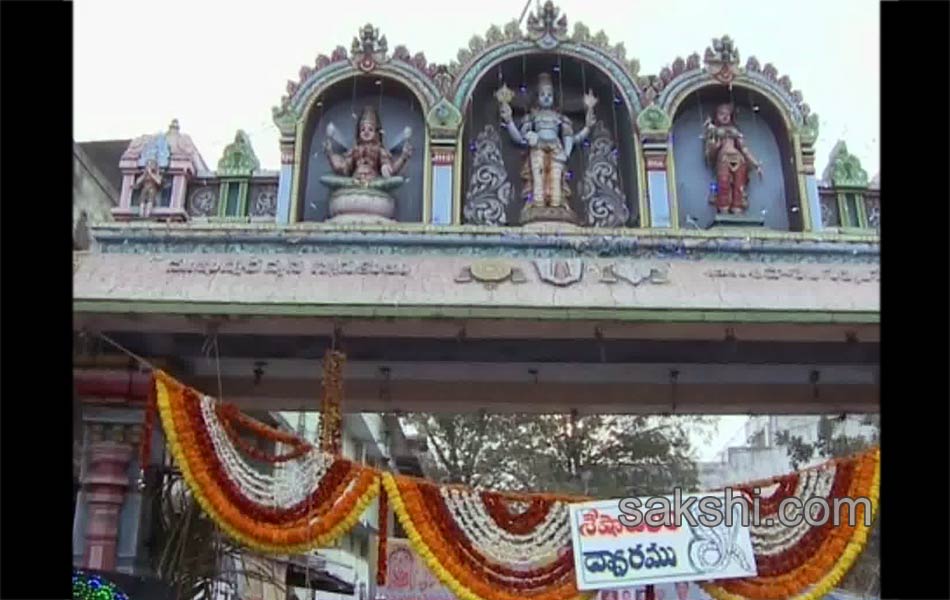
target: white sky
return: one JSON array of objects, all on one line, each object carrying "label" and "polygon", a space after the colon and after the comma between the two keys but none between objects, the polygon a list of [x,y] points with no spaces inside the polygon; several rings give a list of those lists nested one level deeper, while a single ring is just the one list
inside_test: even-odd
[{"label": "white sky", "polygon": [[[318,53],[330,54],[337,44],[348,48],[359,27],[369,20],[387,36],[390,49],[404,43],[412,53],[423,51],[430,62],[448,63],[474,34],[482,35],[492,23],[502,25],[520,14],[524,0],[420,0],[343,2],[271,0],[264,2],[105,0],[76,0],[74,8],[74,138],[79,141],[128,138],[165,129],[172,118],[178,118],[212,169],[238,128],[247,131],[264,168],[279,169],[278,133],[271,120],[271,107],[279,103],[288,79],[296,80],[300,65],[312,66]],[[817,156],[819,174],[835,141],[843,138],[872,177],[879,169],[880,12],[877,0],[800,0],[780,3],[773,0],[665,0],[661,1],[561,0],[558,4],[567,16],[570,30],[579,19],[595,33],[602,27],[613,43],[624,42],[628,56],[640,59],[642,74],[654,74],[680,56],[703,51],[713,37],[729,34],[736,42],[743,64],[750,54],[776,65],[780,74],[787,74],[821,120]]]}]

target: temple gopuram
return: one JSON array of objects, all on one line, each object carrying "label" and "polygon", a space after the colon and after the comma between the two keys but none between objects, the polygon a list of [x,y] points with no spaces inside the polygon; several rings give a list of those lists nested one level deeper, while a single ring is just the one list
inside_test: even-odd
[{"label": "temple gopuram", "polygon": [[[280,448],[297,447],[272,431],[294,432],[271,414],[317,409],[324,374],[319,363],[329,347],[346,352],[343,456],[398,473],[417,472],[397,418],[364,418],[369,413],[551,412],[669,414],[813,414],[876,413],[879,406],[880,190],[843,141],[836,144],[824,171],[816,172],[817,116],[788,76],[726,35],[648,75],[622,46],[564,15],[549,1],[526,17],[474,36],[450,64],[432,64],[423,53],[390,43],[379,28],[366,24],[351,41],[302,66],[271,113],[280,133],[281,164],[270,170],[260,164],[249,136],[239,130],[216,163],[207,163],[181,122],[158,114],[155,131],[122,141],[76,143],[74,271],[75,387],[81,413],[74,558],[83,568],[134,571],[140,567],[149,508],[137,485],[140,473],[167,465],[162,427],[144,428],[154,375],[116,348],[250,414],[262,415]],[[363,570],[356,585],[333,593],[375,598],[371,571]],[[365,537],[354,537],[348,551],[368,558]],[[378,522],[357,524],[371,534]]]}]

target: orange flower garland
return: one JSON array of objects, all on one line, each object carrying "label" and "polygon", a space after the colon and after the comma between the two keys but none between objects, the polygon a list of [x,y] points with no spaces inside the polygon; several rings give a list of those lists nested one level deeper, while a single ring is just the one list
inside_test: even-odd
[{"label": "orange flower garland", "polygon": [[476,552],[456,528],[446,527],[451,519],[437,501],[432,489],[434,485],[405,477],[383,474],[383,481],[396,515],[409,534],[410,543],[427,562],[439,579],[459,597],[468,600],[523,600],[529,598],[536,600],[563,600],[586,597],[577,591],[569,547],[542,568],[519,580],[514,577],[513,570],[491,564]]},{"label": "orange flower garland", "polygon": [[[857,504],[855,526],[849,524],[846,506],[842,506],[840,526],[826,528],[824,538],[811,556],[798,565],[783,572],[767,576],[727,580],[702,585],[708,593],[719,600],[778,600],[799,595],[803,599],[822,597],[844,575],[866,542],[868,528],[865,524],[864,505]],[[834,462],[845,471],[852,471],[847,492],[835,497],[870,498],[873,519],[876,513],[879,481],[879,449],[874,449],[852,459]],[[806,593],[806,589],[813,584],[816,589]]]},{"label": "orange flower garland", "polygon": [[[386,491],[380,501],[380,528],[377,582],[385,584],[387,505],[391,505],[415,549],[439,579],[461,600],[573,600],[588,597],[577,590],[570,544],[563,536],[567,521],[563,514],[568,503],[586,498],[473,491],[460,486],[441,486],[427,481],[389,474],[337,457],[327,457],[326,467],[301,496],[272,506],[244,493],[239,482],[244,475],[226,462],[232,447],[257,458],[261,451],[242,441],[237,427],[263,438],[291,446],[289,454],[262,457],[276,464],[307,456],[318,451],[294,436],[263,425],[230,406],[217,404],[159,371],[154,374],[157,410],[173,455],[198,503],[217,524],[237,541],[263,552],[291,554],[330,544],[351,529],[380,490],[381,481]],[[821,597],[843,577],[866,543],[869,528],[864,523],[864,506],[857,505],[857,525],[825,526],[801,528],[775,543],[768,529],[752,530],[759,576],[702,584],[707,593],[720,600],[776,600],[792,597],[803,600]],[[758,484],[761,488],[774,483],[776,489],[761,499],[761,515],[773,515],[784,498],[818,493],[828,499],[869,497],[872,516],[876,513],[879,477],[879,449]],[[326,360],[324,418],[321,443],[339,450],[342,353],[329,353]],[[233,446],[219,446],[224,435]],[[529,541],[509,546],[507,539]],[[752,483],[739,488],[751,493]]]},{"label": "orange flower garland", "polygon": [[200,440],[203,433],[189,417],[189,412],[194,410],[194,392],[160,371],[156,375],[158,407],[172,453],[197,501],[213,520],[230,535],[246,545],[263,552],[290,554],[302,552],[318,546],[329,545],[351,528],[379,490],[378,474],[373,470],[344,461],[342,469],[354,472],[348,485],[335,485],[333,490],[325,493],[327,500],[309,508],[300,517],[280,524],[264,522],[247,514],[235,501],[234,489],[225,489],[226,476],[222,474],[214,456]]}]

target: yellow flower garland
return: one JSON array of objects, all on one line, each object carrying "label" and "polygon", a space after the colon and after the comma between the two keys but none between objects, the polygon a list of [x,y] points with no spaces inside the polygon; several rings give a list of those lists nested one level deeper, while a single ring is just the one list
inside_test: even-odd
[{"label": "yellow flower garland", "polygon": [[[863,550],[867,542],[869,529],[864,520],[859,520],[855,525],[854,532],[844,551],[832,569],[808,591],[793,597],[789,600],[816,600],[822,598],[837,585],[850,569]],[[879,449],[875,453],[875,469],[868,495],[871,505],[871,520],[872,524],[877,513],[879,494],[880,472]],[[712,584],[705,583],[701,585],[705,592],[717,600],[749,600],[747,597],[731,593],[719,586]]]},{"label": "yellow flower garland", "polygon": [[[393,474],[385,472],[382,475],[382,482],[393,510],[407,534],[410,544],[418,555],[422,558],[432,572],[456,597],[462,600],[486,600],[459,582],[450,571],[443,567],[438,558],[427,545],[423,538],[415,526],[411,516],[405,506]],[[591,593],[580,593],[571,600],[590,600],[597,592]]]},{"label": "yellow flower garland", "polygon": [[[226,533],[249,548],[265,553],[282,554],[296,554],[306,552],[317,547],[331,545],[355,526],[360,516],[380,492],[381,486],[385,487],[393,510],[406,532],[413,548],[439,580],[461,600],[490,600],[473,591],[459,580],[441,561],[417,529],[403,499],[395,478],[391,473],[372,471],[374,476],[366,491],[356,501],[352,509],[326,531],[303,543],[282,545],[260,540],[237,528],[224,518],[203,488],[199,479],[194,476],[193,468],[201,466],[190,464],[176,428],[168,387],[158,377],[155,382],[157,407],[170,450],[196,500],[209,517]],[[794,596],[792,600],[815,600],[824,596],[838,584],[852,566],[866,545],[869,527],[861,520],[855,526],[850,539],[831,569],[807,591]],[[874,469],[867,495],[871,503],[871,520],[877,515],[880,475],[879,450],[873,452]],[[703,583],[702,588],[716,600],[749,600],[746,596],[735,594],[712,583]],[[597,593],[579,593],[569,600],[588,600]]]},{"label": "yellow flower garland", "polygon": [[156,380],[157,396],[157,404],[168,444],[176,463],[179,467],[190,490],[201,507],[216,524],[229,535],[248,547],[263,553],[280,554],[299,554],[321,546],[330,546],[349,531],[357,523],[360,516],[378,494],[381,488],[377,477],[367,491],[356,503],[353,509],[339,522],[324,534],[314,536],[314,540],[301,544],[283,546],[265,543],[250,537],[233,527],[221,517],[207,497],[194,475],[181,446],[171,413],[168,390],[162,382]]}]

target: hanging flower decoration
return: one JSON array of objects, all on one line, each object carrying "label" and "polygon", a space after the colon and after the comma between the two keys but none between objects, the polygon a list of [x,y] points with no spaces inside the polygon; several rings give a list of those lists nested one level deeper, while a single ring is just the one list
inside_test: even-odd
[{"label": "hanging flower decoration", "polygon": [[362,465],[312,449],[298,459],[281,463],[272,475],[262,474],[247,462],[224,430],[214,399],[203,396],[160,371],[156,371],[157,405],[172,454],[196,500],[207,514],[227,533],[245,545],[262,552],[285,554],[301,553],[315,547],[329,545],[352,528],[379,490],[379,473]]},{"label": "hanging flower decoration", "polygon": [[[383,486],[379,507],[378,585],[385,585],[388,510],[391,506],[415,550],[441,582],[462,600],[578,600],[590,596],[576,589],[568,505],[587,498],[539,494],[511,494],[483,491],[386,473],[339,457],[343,354],[332,352],[325,357],[324,420],[320,448],[245,416],[238,409],[197,392],[158,370],[154,373],[155,401],[171,452],[196,500],[213,520],[234,539],[261,552],[291,554],[330,544],[350,530]],[[864,505],[856,504],[854,521],[848,519],[849,504],[841,504],[840,525],[752,526],[749,531],[759,575],[702,584],[707,593],[719,600],[802,600],[822,597],[840,581],[868,541]],[[800,502],[820,496],[833,508],[838,498],[869,498],[871,516],[876,515],[879,484],[879,448],[852,457],[833,461],[799,472],[737,488],[751,498],[759,487],[760,516],[775,516],[784,500],[795,496]],[[281,446],[271,455],[245,439],[246,434]],[[273,464],[273,474],[260,473],[245,457]]]},{"label": "hanging flower decoration", "polygon": [[[865,506],[856,503],[854,520],[849,520],[849,505],[843,502],[838,508],[840,515],[839,526],[832,526],[830,519],[827,525],[786,528],[778,525],[771,528],[755,527],[750,531],[759,575],[755,577],[725,580],[703,584],[704,590],[717,600],[780,599],[810,600],[824,597],[843,578],[867,543],[869,528],[865,523]],[[778,487],[770,498],[770,504],[776,507],[781,500],[792,495],[803,501],[813,496],[824,497],[832,509],[836,506],[833,500],[845,497],[869,499],[872,523],[878,506],[880,467],[880,451],[876,448],[849,459],[832,461],[798,474],[772,480]]]},{"label": "hanging flower decoration", "polygon": [[376,582],[378,586],[386,586],[387,561],[388,514],[389,514],[388,496],[384,488],[380,493],[379,497],[378,518],[378,536],[377,563]]},{"label": "hanging flower decoration", "polygon": [[564,600],[583,597],[575,586],[567,502],[564,498],[523,496],[520,500],[529,507],[519,518],[505,503],[512,496],[476,492],[460,486],[440,486],[431,482],[383,473],[383,483],[395,513],[407,533],[411,544],[442,583],[462,600]]},{"label": "hanging flower decoration", "polygon": [[341,452],[340,445],[342,430],[342,420],[341,407],[343,392],[343,369],[345,362],[345,356],[342,352],[331,350],[326,353],[324,360],[323,393],[322,405],[321,448],[324,452],[335,455]]}]

